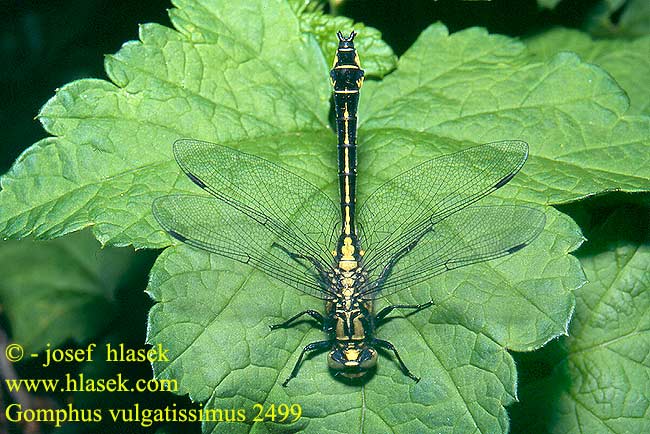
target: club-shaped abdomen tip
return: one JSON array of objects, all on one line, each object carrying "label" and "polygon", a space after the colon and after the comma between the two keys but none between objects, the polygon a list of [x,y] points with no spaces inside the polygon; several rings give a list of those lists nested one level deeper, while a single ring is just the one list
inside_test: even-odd
[{"label": "club-shaped abdomen tip", "polygon": [[357,34],[353,29],[347,37],[340,31],[337,31],[337,36],[339,40],[339,48],[351,48],[353,45],[353,41],[355,37]]}]

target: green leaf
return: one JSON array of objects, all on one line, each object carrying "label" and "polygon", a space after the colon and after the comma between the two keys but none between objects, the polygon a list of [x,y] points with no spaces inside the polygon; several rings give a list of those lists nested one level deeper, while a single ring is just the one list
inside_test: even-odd
[{"label": "green leaf", "polygon": [[[308,324],[288,330],[269,331],[268,325],[282,321],[301,310],[320,307],[314,300],[289,291],[253,269],[184,246],[166,249],[153,268],[148,291],[157,302],[150,314],[149,342],[163,342],[170,349],[171,363],[157,364],[154,369],[163,378],[181,378],[181,391],[197,401],[208,400],[207,407],[246,408],[250,415],[252,403],[299,403],[303,408],[303,419],[298,426],[316,433],[354,420],[351,431],[385,432],[418,432],[442,429],[451,422],[461,432],[507,432],[508,420],[503,406],[514,401],[516,370],[505,348],[531,349],[566,331],[566,323],[573,308],[573,301],[566,289],[582,285],[581,274],[575,261],[564,254],[576,247],[566,242],[580,243],[579,232],[571,220],[556,212],[550,212],[549,231],[517,256],[453,273],[422,286],[411,294],[401,293],[390,298],[391,303],[436,301],[435,307],[412,316],[396,319],[380,329],[379,337],[395,342],[412,370],[423,377],[417,385],[407,378],[390,358],[382,358],[376,375],[366,385],[354,386],[336,381],[328,371],[323,355],[306,360],[297,378],[284,389],[280,384],[288,375],[301,348],[310,342],[322,339],[322,333]],[[207,424],[203,432],[235,432],[233,427]],[[575,233],[573,239],[557,234]]]},{"label": "green leaf", "polygon": [[287,0],[292,9],[298,14],[314,12],[322,12],[325,7],[327,0]]},{"label": "green leaf", "polygon": [[610,73],[617,82],[626,92],[630,100],[630,107],[627,114],[641,114],[650,115],[650,88],[647,84],[646,78],[650,75],[650,35],[634,40],[592,40],[589,35],[575,30],[565,29],[552,29],[528,40],[527,45],[531,52],[539,55],[544,59],[550,59],[561,51],[571,51],[576,53],[585,61],[598,65]]},{"label": "green leaf", "polygon": [[338,30],[346,34],[354,30],[364,36],[355,41],[356,48],[364,55],[363,67],[366,77],[382,77],[393,70],[396,65],[397,58],[390,47],[381,39],[381,33],[376,29],[354,21],[346,17],[325,15],[322,11],[325,2],[297,0],[288,0],[292,7],[299,16],[301,30],[314,35],[328,64],[332,64],[335,52],[338,46],[338,40],[332,37]]},{"label": "green leaf", "polygon": [[87,231],[51,241],[0,241],[0,298],[3,309],[11,323],[13,340],[24,347],[27,352],[38,352],[49,344],[54,348],[69,340],[79,343],[87,342],[105,328],[112,318],[114,310],[114,292],[134,252],[115,248],[101,249],[96,240]]},{"label": "green leaf", "polygon": [[395,68],[397,59],[391,48],[381,39],[381,33],[374,28],[366,26],[360,23],[354,23],[351,19],[341,16],[335,17],[324,15],[320,13],[306,13],[301,16],[301,30],[314,34],[329,65],[333,62],[335,52],[339,42],[332,37],[338,30],[346,34],[353,30],[362,35],[355,45],[357,49],[364,57],[362,64],[366,77],[383,77]]},{"label": "green leaf", "polygon": [[[318,303],[287,290],[250,268],[182,246],[166,249],[153,268],[149,291],[158,303],[150,313],[149,340],[169,347],[173,362],[155,365],[157,376],[179,379],[182,392],[212,408],[245,408],[253,418],[252,403],[300,403],[305,416],[295,425],[316,433],[347,426],[369,432],[417,432],[455,429],[459,432],[505,432],[509,426],[504,406],[515,399],[515,368],[506,348],[530,350],[565,332],[574,305],[571,291],[584,283],[578,262],[568,254],[583,241],[578,228],[567,216],[547,207],[547,226],[538,240],[515,256],[457,271],[391,297],[390,302],[436,301],[435,308],[391,321],[379,330],[379,336],[394,341],[412,370],[423,378],[417,385],[405,377],[390,357],[382,357],[376,375],[363,385],[349,385],[332,378],[322,357],[310,359],[287,390],[280,387],[303,345],[323,337],[307,323],[290,330],[269,331],[267,327],[305,308],[321,308]],[[328,122],[330,92],[327,60],[315,36],[306,32],[291,6],[280,0],[221,3],[179,0],[170,14],[175,30],[152,24],[142,26],[139,42],[128,42],[116,55],[107,57],[106,68],[111,81],[83,80],[66,85],[42,110],[39,118],[51,136],[28,149],[2,181],[0,223],[4,236],[54,237],[89,226],[103,243],[159,248],[171,243],[150,216],[152,199],[175,191],[198,192],[172,159],[171,143],[182,136],[211,141],[250,152],[285,166],[335,196],[335,137]],[[627,116],[628,98],[603,70],[564,53],[542,62],[527,53],[524,44],[474,28],[450,36],[442,24],[429,27],[383,81],[368,80],[362,91],[359,155],[359,191],[361,200],[384,180],[424,160],[474,144],[503,139],[523,139],[531,144],[531,159],[524,169],[491,203],[518,201],[533,206],[569,201],[613,188],[636,191],[649,189],[648,168],[641,160],[648,138],[649,118]],[[249,431],[249,425],[205,425],[205,431]],[[382,56],[360,52],[362,62],[382,64]]]},{"label": "green leaf", "polygon": [[[448,152],[467,142],[480,143],[515,137],[530,143],[531,157],[521,174],[511,181],[519,190],[517,198],[539,203],[564,203],[607,190],[644,191],[650,188],[650,167],[643,163],[650,140],[650,116],[627,116],[628,98],[614,80],[598,67],[582,62],[573,54],[561,53],[544,62],[531,58],[522,44],[506,37],[490,35],[480,29],[469,29],[449,36],[444,26],[434,25],[427,29],[399,61],[398,69],[382,82],[369,82],[361,96],[362,120],[360,127],[360,147],[370,155],[381,155],[382,172],[372,180],[380,183],[404,168],[403,154],[384,152],[388,144],[401,147],[409,157],[409,165],[430,157],[423,143],[432,143],[439,152]],[[366,164],[375,164],[375,160],[361,159],[361,170],[367,170]]]},{"label": "green leaf", "polygon": [[[650,350],[650,229],[649,208],[622,207],[611,215],[590,237],[590,242],[578,252],[590,283],[576,292],[577,302],[575,316],[569,331],[569,336],[551,346],[543,357],[548,364],[549,375],[529,381],[520,391],[521,407],[514,418],[521,432],[589,433],[640,433],[650,431],[650,376],[650,360],[647,355]],[[536,363],[537,371],[542,363]]]},{"label": "green leaf", "polygon": [[[141,27],[141,42],[129,42],[116,55],[107,57],[106,69],[115,84],[99,80],[80,80],[65,86],[43,107],[39,116],[46,130],[56,136],[44,139],[27,150],[2,180],[0,226],[5,236],[54,237],[90,226],[101,243],[158,248],[168,243],[151,217],[150,204],[154,198],[168,192],[179,172],[171,157],[171,142],[183,136],[241,147],[239,141],[248,140],[269,159],[283,162],[306,176],[326,173],[334,154],[317,162],[305,157],[332,148],[332,134],[327,122],[329,94],[326,62],[314,39],[300,33],[298,19],[284,2],[255,11],[255,2],[221,11],[215,5],[181,1],[169,14],[178,31],[151,24]],[[431,26],[401,60],[399,70],[382,82],[368,81],[361,98],[361,169],[375,172],[365,191],[403,169],[422,160],[472,144],[515,137],[530,142],[532,156],[522,175],[513,181],[521,189],[520,198],[541,204],[565,202],[606,190],[641,191],[648,188],[649,167],[641,163],[650,134],[650,118],[625,116],[628,102],[624,92],[600,68],[580,62],[574,55],[561,54],[546,62],[533,62],[520,43],[475,28],[449,36],[442,25]],[[266,148],[266,143],[285,137],[295,146]],[[178,188],[190,189],[190,182],[179,178]],[[401,152],[383,152],[389,144]],[[564,175],[549,180],[549,172]]]},{"label": "green leaf", "polygon": [[[398,338],[415,372],[423,372],[423,380],[414,386],[390,360],[383,360],[375,378],[360,388],[333,381],[323,359],[308,362],[287,390],[279,386],[287,376],[301,347],[323,336],[311,327],[270,332],[267,327],[303,309],[314,308],[314,303],[289,292],[255,271],[185,247],[166,250],[153,269],[149,290],[158,303],[151,311],[149,341],[167,343],[174,362],[155,366],[162,378],[184,378],[181,392],[212,407],[224,406],[224,396],[230,406],[250,409],[252,402],[299,402],[306,411],[299,427],[317,432],[351,419],[363,421],[355,429],[381,432],[390,429],[400,432],[440,429],[451,416],[460,431],[505,432],[508,422],[503,406],[515,398],[515,370],[504,348],[531,349],[564,332],[573,306],[570,290],[584,283],[576,262],[565,254],[581,243],[579,231],[570,219],[550,209],[547,231],[531,248],[514,257],[451,274],[421,287],[413,295],[403,294],[390,298],[390,302],[423,302],[431,297],[437,308],[382,327],[380,337]],[[409,163],[436,155],[437,151],[457,149],[466,138],[437,137],[408,125],[413,113],[404,113],[405,128],[386,127],[370,106],[360,147],[368,158],[380,154],[387,160],[409,157]],[[274,150],[305,146],[300,139],[318,139],[317,134],[269,136],[261,153],[270,160]],[[371,161],[359,170],[368,177],[362,180],[366,194],[389,173],[407,167],[404,163],[372,165]],[[320,179],[312,172],[309,179],[332,191],[333,178]],[[251,151],[256,146],[253,141],[239,141],[233,145]],[[504,197],[525,194],[523,186],[503,192]],[[380,109],[394,104],[382,100],[378,83],[376,95]],[[227,428],[206,424],[203,431],[212,432]],[[406,96],[418,97],[418,92],[428,90],[418,86]],[[456,53],[458,46],[447,46],[445,54]],[[392,144],[394,156],[381,151]],[[325,167],[334,167],[332,152]],[[419,47],[432,43],[424,38]],[[417,72],[403,79],[413,80]],[[402,95],[394,90],[390,96]]]},{"label": "green leaf", "polygon": [[262,144],[265,137],[305,131],[327,131],[329,84],[321,77],[327,77],[327,67],[314,39],[300,33],[298,20],[284,2],[274,1],[274,7],[251,3],[232,5],[225,11],[216,10],[214,3],[179,0],[169,14],[178,32],[153,24],[141,26],[140,42],[129,42],[115,55],[106,58],[106,72],[115,84],[99,80],[80,80],[65,86],[42,109],[39,117],[45,129],[58,137],[42,140],[26,151],[2,181],[0,221],[6,236],[54,237],[89,226],[102,243],[143,247],[161,246],[168,243],[151,216],[151,200],[174,187],[169,182],[180,175],[171,155],[171,142],[180,137],[201,138],[226,143],[256,136]]}]

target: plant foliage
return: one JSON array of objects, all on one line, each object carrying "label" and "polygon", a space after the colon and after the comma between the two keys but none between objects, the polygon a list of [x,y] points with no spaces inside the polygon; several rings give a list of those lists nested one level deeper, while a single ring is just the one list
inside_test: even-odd
[{"label": "plant foliage", "polygon": [[[442,24],[430,25],[398,60],[376,29],[356,24],[362,64],[371,76],[362,89],[359,129],[359,192],[361,201],[385,180],[423,161],[476,144],[505,139],[523,139],[530,144],[530,159],[518,176],[487,201],[494,203],[515,202],[544,209],[548,222],[540,238],[517,255],[451,272],[378,303],[436,302],[434,308],[386,323],[378,335],[396,343],[411,369],[423,379],[417,384],[405,377],[391,357],[382,357],[376,374],[366,382],[351,385],[331,377],[323,357],[308,359],[287,389],[280,386],[304,345],[323,336],[307,323],[293,329],[270,332],[268,326],[306,308],[323,309],[318,301],[291,291],[249,267],[175,243],[158,227],[150,212],[153,199],[171,192],[196,193],[198,189],[183,175],[171,156],[172,143],[181,137],[212,141],[258,155],[283,165],[335,197],[335,137],[328,120],[331,93],[327,77],[335,46],[334,32],[354,25],[350,19],[325,15],[317,8],[302,9],[282,0],[237,2],[175,0],[170,13],[173,28],[151,23],[141,26],[139,40],[128,42],[104,63],[109,80],[83,79],[64,85],[38,114],[49,136],[26,150],[2,180],[0,229],[5,237],[54,238],[89,227],[102,245],[166,248],[153,266],[148,292],[156,302],[149,315],[148,342],[168,348],[172,362],[153,364],[156,377],[179,379],[182,393],[210,408],[245,408],[251,416],[253,403],[301,403],[304,416],[289,430],[376,432],[508,432],[509,420],[505,407],[517,399],[515,363],[507,350],[532,351],[560,335],[575,334],[567,343],[569,352],[561,372],[589,389],[578,398],[569,388],[552,411],[559,412],[585,404],[593,420],[560,416],[553,432],[647,432],[648,359],[648,318],[636,304],[646,299],[648,258],[628,245],[614,245],[608,254],[582,259],[591,283],[587,286],[578,260],[569,254],[585,241],[576,222],[550,205],[572,202],[612,190],[639,194],[650,189],[647,57],[639,56],[640,67],[628,59],[648,48],[648,37],[632,41],[593,41],[580,33],[559,30],[522,42],[475,27],[451,34]],[[204,424],[203,432],[283,431],[283,425],[249,424]],[[605,320],[594,303],[622,323],[611,332],[587,324]],[[622,356],[619,371],[593,375],[587,371]],[[9,312],[22,309],[10,291],[1,294]],[[93,333],[62,329],[63,338],[88,339]],[[574,291],[580,288],[576,328],[568,328],[575,306]],[[621,370],[634,387],[619,387]],[[611,399],[617,404],[603,410],[597,401]],[[602,354],[584,349],[597,344]],[[42,271],[57,279],[56,270]]]}]

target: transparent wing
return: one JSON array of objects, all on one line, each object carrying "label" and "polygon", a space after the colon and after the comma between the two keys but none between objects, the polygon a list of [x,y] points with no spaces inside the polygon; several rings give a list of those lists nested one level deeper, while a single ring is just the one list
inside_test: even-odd
[{"label": "transparent wing", "polygon": [[446,271],[508,255],[521,249],[532,242],[545,227],[545,214],[537,209],[520,206],[471,206],[457,212],[438,222],[411,244],[401,251],[396,252],[380,272],[380,276],[363,291],[364,295],[381,291],[381,296],[388,295],[431,278]]},{"label": "transparent wing", "polygon": [[191,195],[170,195],[156,199],[153,204],[153,214],[162,227],[175,238],[187,244],[252,266],[290,286],[313,296],[324,299],[330,298],[329,288],[322,279],[323,270],[318,268],[318,264],[304,258],[305,251],[300,250],[289,252],[285,238],[276,235],[256,219],[220,202],[214,198]]},{"label": "transparent wing", "polygon": [[528,145],[521,141],[501,141],[470,148],[427,161],[395,177],[378,188],[360,207],[358,217],[361,234],[361,246],[365,249],[364,264],[372,280],[377,278],[392,256],[424,237],[437,224],[462,209],[484,197],[507,183],[522,167],[528,155]]},{"label": "transparent wing", "polygon": [[[299,252],[319,262],[324,266],[332,262],[331,252],[335,245],[334,231],[339,219],[338,209],[327,195],[307,181],[283,168],[262,158],[219,145],[207,142],[192,140],[179,140],[174,143],[174,155],[179,165],[192,181],[225,203],[257,222],[274,235],[290,252]],[[213,224],[218,228],[216,220]]]}]

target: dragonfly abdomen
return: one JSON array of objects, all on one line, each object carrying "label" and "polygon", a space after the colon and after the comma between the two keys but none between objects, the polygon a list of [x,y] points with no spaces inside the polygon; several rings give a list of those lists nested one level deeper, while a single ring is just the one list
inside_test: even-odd
[{"label": "dragonfly abdomen", "polygon": [[346,38],[339,32],[339,45],[330,74],[334,90],[334,102],[336,118],[338,141],[338,174],[341,203],[342,231],[343,236],[353,237],[356,245],[355,209],[356,195],[356,173],[357,169],[356,146],[357,112],[359,97],[359,90],[362,84],[364,72],[361,68],[358,56],[354,47],[353,40],[355,35],[354,31]]}]

